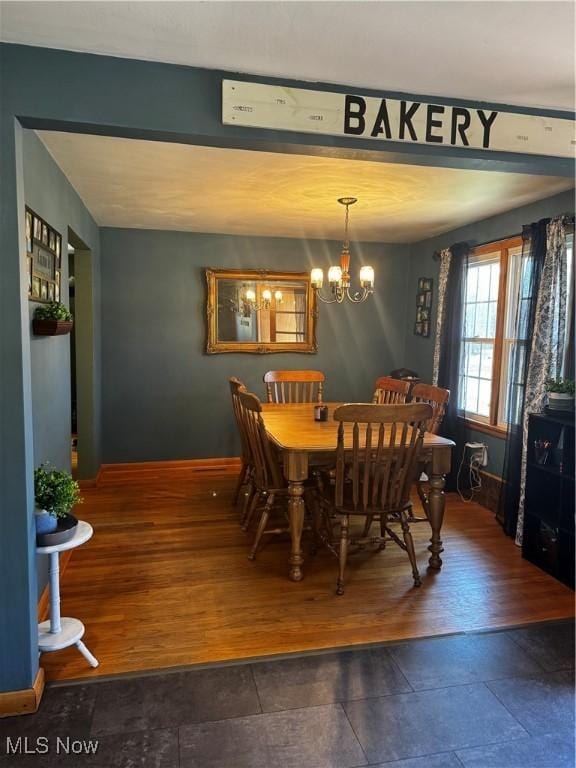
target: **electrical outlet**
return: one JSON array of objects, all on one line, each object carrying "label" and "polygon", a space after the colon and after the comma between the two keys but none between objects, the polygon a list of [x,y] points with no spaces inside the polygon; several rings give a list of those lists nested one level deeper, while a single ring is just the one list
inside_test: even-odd
[{"label": "electrical outlet", "polygon": [[488,449],[486,444],[481,442],[467,442],[464,446],[470,450],[470,463],[473,462],[479,466],[485,467],[488,463]]}]

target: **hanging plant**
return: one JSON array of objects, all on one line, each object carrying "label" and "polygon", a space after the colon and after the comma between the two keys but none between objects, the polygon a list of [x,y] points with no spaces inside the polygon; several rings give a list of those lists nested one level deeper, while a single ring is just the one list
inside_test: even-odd
[{"label": "hanging plant", "polygon": [[71,331],[73,324],[73,318],[71,312],[65,305],[60,302],[51,302],[45,305],[38,306],[35,311],[32,326],[34,335],[54,336],[66,334]]}]

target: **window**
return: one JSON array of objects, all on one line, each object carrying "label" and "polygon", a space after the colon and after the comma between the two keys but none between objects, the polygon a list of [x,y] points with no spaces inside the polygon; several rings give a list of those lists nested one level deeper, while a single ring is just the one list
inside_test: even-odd
[{"label": "window", "polygon": [[[477,248],[470,257],[465,277],[462,333],[461,338],[459,406],[466,418],[491,431],[502,431],[506,429],[505,416],[507,412],[508,373],[511,368],[511,357],[513,353],[522,354],[522,343],[517,345],[514,337],[518,296],[523,308],[529,306],[529,275],[522,273],[522,243],[520,237]],[[519,381],[517,385],[519,391],[522,385]],[[522,292],[518,292],[522,281]]]}]

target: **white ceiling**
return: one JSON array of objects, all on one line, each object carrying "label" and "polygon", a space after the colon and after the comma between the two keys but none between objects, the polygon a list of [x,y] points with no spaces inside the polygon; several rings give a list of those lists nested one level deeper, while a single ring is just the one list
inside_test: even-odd
[{"label": "white ceiling", "polygon": [[538,107],[574,109],[574,2],[407,2],[361,2],[291,2],[277,2],[2,2],[0,37],[5,41],[141,59],[314,81],[318,80],[362,87]]},{"label": "white ceiling", "polygon": [[56,132],[39,132],[40,137],[100,226],[255,235],[341,239],[344,209],[335,202],[341,196],[356,196],[360,201],[350,210],[351,234],[355,239],[382,242],[414,242],[572,188],[573,180],[554,177],[427,167],[205,147]]}]

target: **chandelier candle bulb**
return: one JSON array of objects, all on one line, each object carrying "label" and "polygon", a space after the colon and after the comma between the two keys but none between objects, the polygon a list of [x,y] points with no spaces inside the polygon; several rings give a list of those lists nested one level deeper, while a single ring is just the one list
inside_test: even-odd
[{"label": "chandelier candle bulb", "polygon": [[313,268],[311,271],[311,281],[313,288],[321,289],[323,285],[324,274],[323,276],[323,270],[319,268]]},{"label": "chandelier candle bulb", "polygon": [[283,297],[283,295],[281,291],[280,290],[276,290],[274,295],[275,301],[278,303],[282,303]]},{"label": "chandelier candle bulb", "polygon": [[247,289],[245,295],[246,300],[250,302],[254,302],[256,298],[256,296],[255,291],[251,289]]},{"label": "chandelier candle bulb", "polygon": [[359,277],[362,288],[373,288],[374,284],[374,269],[369,266],[363,266],[360,270],[360,275]]},{"label": "chandelier candle bulb", "polygon": [[328,273],[328,281],[331,286],[340,286],[342,279],[342,269],[337,266],[330,266]]},{"label": "chandelier candle bulb", "polygon": [[272,294],[270,289],[264,289],[262,292],[262,299],[265,301],[269,302],[272,298]]}]

